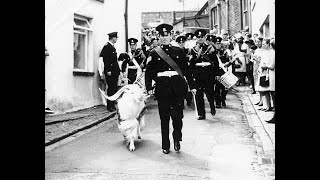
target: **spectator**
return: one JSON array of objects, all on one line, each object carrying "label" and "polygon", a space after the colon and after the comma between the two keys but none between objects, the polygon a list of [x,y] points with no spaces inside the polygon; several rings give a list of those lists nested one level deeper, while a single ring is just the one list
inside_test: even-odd
[{"label": "spectator", "polygon": [[269,92],[271,88],[272,84],[269,78],[269,86],[261,86],[260,78],[263,76],[274,78],[274,72],[270,71],[267,65],[268,64],[270,59],[273,55],[272,54],[272,50],[270,50],[270,39],[264,39],[262,43],[262,47],[264,50],[262,54],[261,53],[261,58],[260,65],[258,69],[259,79],[259,84],[258,89],[262,97],[264,107],[263,107],[258,110],[266,111],[270,111],[272,110],[271,105],[270,94]]},{"label": "spectator", "polygon": [[239,79],[237,86],[241,85],[245,85],[246,66],[246,57],[248,49],[247,45],[244,42],[243,44],[243,39],[245,39],[241,36],[237,38],[233,53],[233,59],[235,59],[235,74]]},{"label": "spectator", "polygon": [[[257,90],[259,85],[258,83],[259,83],[258,79],[259,77],[258,73],[258,69],[260,65],[261,57],[261,53],[263,52],[262,45],[263,38],[262,37],[258,37],[260,38],[257,38],[256,43],[257,49],[255,50],[251,60],[253,60],[253,74],[255,85],[254,83],[255,89],[256,90]],[[262,106],[263,104],[262,97],[260,93],[259,94],[259,101],[254,105]]]},{"label": "spectator", "polygon": [[[275,39],[272,39],[270,43],[271,45],[271,56],[269,62],[267,63],[267,67],[269,70],[269,77],[270,85],[269,89],[272,99],[273,105],[273,109],[275,109],[275,77]],[[273,117],[271,120],[267,121],[269,123],[275,123],[275,113]]]},{"label": "spectator", "polygon": [[[247,76],[249,83],[250,81],[250,86],[253,90],[253,94],[257,93],[255,91],[254,83],[253,72],[253,63],[254,62],[250,61],[252,54],[252,50],[256,49],[254,42],[252,39],[250,39],[246,41],[245,42],[249,48],[248,52],[247,50],[246,61],[246,68],[247,72],[246,76]],[[250,48],[253,47],[253,49]]]}]

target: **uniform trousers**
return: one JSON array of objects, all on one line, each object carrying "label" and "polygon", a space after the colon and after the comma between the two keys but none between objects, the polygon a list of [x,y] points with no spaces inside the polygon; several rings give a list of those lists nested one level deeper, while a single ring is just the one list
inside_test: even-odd
[{"label": "uniform trousers", "polygon": [[228,92],[223,84],[222,84],[218,81],[216,79],[215,84],[215,97],[216,105],[221,105],[222,101],[225,101],[226,100],[226,96]]},{"label": "uniform trousers", "polygon": [[[157,81],[157,85],[156,88],[159,113],[161,122],[162,147],[162,149],[169,149],[170,147],[169,128],[170,117],[172,119],[173,131],[172,135],[174,140],[178,141],[182,141],[182,132],[181,132],[183,124],[182,120],[183,118],[183,110],[184,96],[182,95],[178,95],[174,93],[174,88],[176,88],[174,82],[168,82],[172,80],[168,77],[160,77],[162,81]],[[166,88],[165,91],[165,95],[160,93],[164,91],[160,88]],[[164,83],[161,83],[165,81],[167,86],[163,87]]]},{"label": "uniform trousers", "polygon": [[[107,76],[106,74],[106,82],[108,87],[107,88],[107,95],[110,96],[114,95],[117,92],[118,88],[118,75],[116,76]],[[113,101],[107,100],[107,108],[115,108],[115,102]]]},{"label": "uniform trousers", "polygon": [[211,79],[215,77],[209,77],[211,78],[203,79],[199,79],[201,80],[196,79],[195,82],[197,85],[198,86],[195,97],[196,101],[197,109],[199,117],[200,116],[205,116],[205,109],[204,94],[205,92],[207,99],[208,99],[211,111],[215,110],[214,99],[214,80]]}]

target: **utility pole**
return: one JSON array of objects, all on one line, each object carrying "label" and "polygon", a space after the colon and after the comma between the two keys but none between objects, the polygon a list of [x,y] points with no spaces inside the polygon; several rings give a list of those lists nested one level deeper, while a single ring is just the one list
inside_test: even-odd
[{"label": "utility pole", "polygon": [[185,13],[184,4],[184,0],[183,1],[183,7],[184,17],[183,26],[185,26]]},{"label": "utility pole", "polygon": [[125,12],[124,16],[125,20],[125,40],[126,48],[126,52],[128,52],[128,41],[127,43],[128,35],[128,13],[127,15],[128,9],[128,0],[125,0]]}]

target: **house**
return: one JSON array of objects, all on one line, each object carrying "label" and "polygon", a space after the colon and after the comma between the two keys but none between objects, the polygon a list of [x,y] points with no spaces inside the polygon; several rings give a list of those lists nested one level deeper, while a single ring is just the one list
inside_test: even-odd
[{"label": "house", "polygon": [[196,14],[189,16],[185,16],[181,18],[173,23],[173,30],[176,31],[184,31],[185,33],[189,33],[189,32],[193,33],[198,29],[204,29],[208,32],[209,32],[210,23],[209,25],[208,5],[208,2],[206,2],[203,6]]},{"label": "house", "polygon": [[275,36],[275,0],[251,0],[251,11],[252,17],[251,15],[252,29],[252,34],[256,33],[260,36],[266,38],[271,38]]},{"label": "house", "polygon": [[[102,48],[108,40],[108,33],[117,31],[119,38],[115,46],[119,54],[126,51],[128,44],[126,38],[134,37],[141,40],[141,19],[136,17],[140,17],[141,13],[138,8],[135,8],[133,1],[123,0],[118,1],[112,0],[71,0],[67,1],[53,0],[45,0],[45,46],[49,54],[45,60],[45,88],[46,98],[45,96],[46,105],[56,112],[66,112],[91,107],[102,103],[98,88],[98,84],[99,76],[97,72],[98,66],[98,59]],[[125,14],[127,4],[127,30],[126,32]],[[139,47],[142,43],[138,42]]]},{"label": "house", "polygon": [[217,29],[219,34],[224,29],[232,35],[240,31],[247,31],[252,34],[256,33],[263,37],[269,37],[274,35],[275,15],[274,11],[275,7],[274,0],[208,0],[209,17],[210,25],[210,29]]},{"label": "house", "polygon": [[153,28],[162,23],[166,23],[171,25],[175,22],[182,19],[183,17],[192,16],[198,13],[198,11],[162,11],[160,12],[142,12],[141,17],[141,24],[143,28]]}]

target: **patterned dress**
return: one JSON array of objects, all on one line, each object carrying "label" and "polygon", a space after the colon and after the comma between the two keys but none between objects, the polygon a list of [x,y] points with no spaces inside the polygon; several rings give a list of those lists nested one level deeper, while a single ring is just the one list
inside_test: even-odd
[{"label": "patterned dress", "polygon": [[258,48],[260,49],[256,49],[254,53],[254,57],[255,56],[259,57],[255,59],[253,66],[253,75],[255,84],[255,88],[257,88],[259,82],[258,81],[258,69],[260,65],[261,58],[261,54],[263,50],[264,49]]}]

